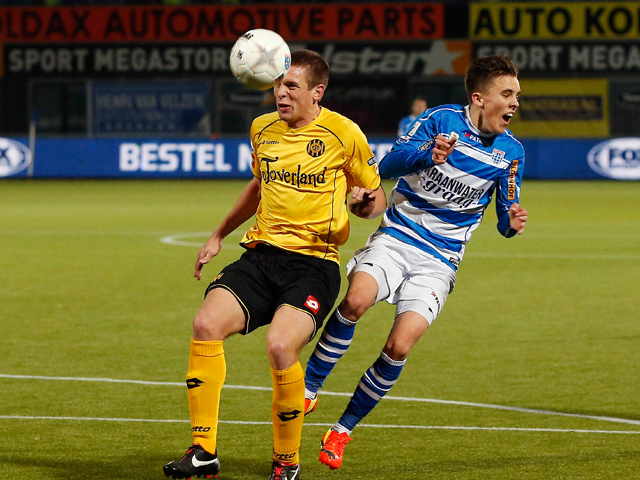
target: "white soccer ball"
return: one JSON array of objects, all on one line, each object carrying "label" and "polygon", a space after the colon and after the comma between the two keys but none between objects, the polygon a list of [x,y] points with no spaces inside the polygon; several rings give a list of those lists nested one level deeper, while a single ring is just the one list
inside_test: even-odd
[{"label": "white soccer ball", "polygon": [[276,82],[285,76],[291,66],[291,54],[288,45],[280,35],[270,30],[264,29],[253,29],[240,36],[231,50],[230,59],[230,67],[233,74],[240,83],[250,89],[265,90],[274,86]]}]

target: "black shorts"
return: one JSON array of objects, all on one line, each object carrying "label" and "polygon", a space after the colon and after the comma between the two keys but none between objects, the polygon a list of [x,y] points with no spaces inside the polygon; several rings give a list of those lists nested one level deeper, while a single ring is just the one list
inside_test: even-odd
[{"label": "black shorts", "polygon": [[270,324],[277,309],[284,304],[308,313],[312,317],[315,326],[311,339],[322,326],[324,319],[331,311],[339,293],[341,280],[339,265],[335,262],[311,256],[288,252],[265,244],[258,244],[255,248],[247,250],[240,259],[224,268],[206,290],[205,297],[213,288],[225,288],[235,295],[245,314],[245,329],[241,334],[247,334],[261,326]]}]

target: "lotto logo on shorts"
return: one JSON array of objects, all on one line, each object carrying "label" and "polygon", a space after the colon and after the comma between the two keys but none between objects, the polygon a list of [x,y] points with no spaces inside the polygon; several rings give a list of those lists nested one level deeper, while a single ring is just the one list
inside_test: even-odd
[{"label": "lotto logo on shorts", "polygon": [[309,295],[305,303],[305,307],[306,306],[316,314],[318,313],[320,307],[320,303],[313,296]]}]

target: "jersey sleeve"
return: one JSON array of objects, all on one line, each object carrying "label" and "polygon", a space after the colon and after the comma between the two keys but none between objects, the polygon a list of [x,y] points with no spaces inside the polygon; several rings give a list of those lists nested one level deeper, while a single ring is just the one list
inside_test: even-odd
[{"label": "jersey sleeve", "polygon": [[519,203],[522,180],[523,177],[525,158],[523,149],[520,155],[512,161],[508,171],[499,177],[496,187],[496,211],[498,219],[497,227],[499,232],[504,236],[508,238],[513,237],[517,231],[511,228],[508,212],[512,204]]},{"label": "jersey sleeve", "polygon": [[392,149],[380,162],[379,167],[381,178],[396,178],[433,167],[432,153],[436,138],[439,133],[444,133],[439,121],[440,115],[428,110],[427,113],[416,120],[410,130],[397,139]]},{"label": "jersey sleeve", "polygon": [[379,188],[381,183],[375,160],[375,156],[372,151],[367,139],[363,132],[354,124],[353,130],[348,133],[349,139],[345,146],[347,163],[346,170],[349,183],[359,187],[368,188],[375,190]]}]

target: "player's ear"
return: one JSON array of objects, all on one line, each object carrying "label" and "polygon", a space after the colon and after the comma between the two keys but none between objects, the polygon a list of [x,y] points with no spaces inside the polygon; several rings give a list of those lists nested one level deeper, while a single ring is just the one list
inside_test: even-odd
[{"label": "player's ear", "polygon": [[474,92],[471,96],[472,103],[476,106],[482,108],[484,105],[484,101],[482,93],[478,92]]},{"label": "player's ear", "polygon": [[314,87],[313,97],[314,101],[319,102],[323,96],[325,91],[325,85],[323,84],[319,84]]}]

